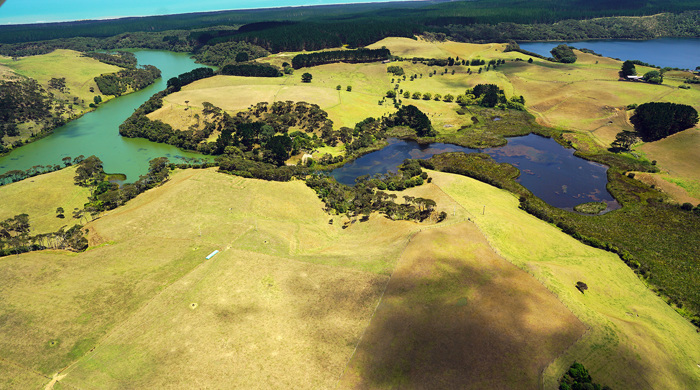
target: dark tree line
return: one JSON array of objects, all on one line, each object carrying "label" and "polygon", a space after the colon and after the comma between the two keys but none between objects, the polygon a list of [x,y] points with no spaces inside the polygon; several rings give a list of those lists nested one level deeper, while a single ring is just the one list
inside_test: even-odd
[{"label": "dark tree line", "polygon": [[338,50],[304,54],[299,54],[292,58],[292,68],[297,69],[305,67],[310,67],[325,64],[338,62],[357,63],[373,62],[386,60],[390,58],[391,54],[388,49],[358,49],[356,50]]},{"label": "dark tree line", "polygon": [[268,64],[249,62],[250,63],[232,64],[225,65],[219,72],[220,74],[225,75],[253,77],[282,77],[282,72],[275,65]]},{"label": "dark tree line", "polygon": [[106,74],[94,78],[102,95],[108,95],[119,96],[131,89],[135,90],[139,90],[154,83],[156,79],[161,78],[161,71],[153,65],[146,65],[142,68],[121,70],[115,74]]},{"label": "dark tree line", "polygon": [[689,128],[695,126],[698,122],[698,113],[696,109],[689,105],[661,102],[653,102],[639,105],[630,119],[640,137],[646,142],[655,141]]},{"label": "dark tree line", "polygon": [[167,88],[172,90],[172,92],[176,92],[180,90],[184,86],[192,83],[198,80],[214,76],[214,70],[210,68],[206,67],[200,67],[188,72],[186,72],[175,77],[171,78],[167,81]]},{"label": "dark tree line", "polygon": [[137,60],[134,54],[130,52],[118,51],[114,54],[94,52],[84,53],[83,56],[93,58],[101,62],[108,64],[130,69],[135,69],[137,66]]},{"label": "dark tree line", "polygon": [[197,50],[193,57],[200,63],[214,66],[221,67],[230,63],[236,63],[245,62],[269,55],[268,51],[258,46],[244,42],[234,42],[226,42],[215,44],[205,45]]}]

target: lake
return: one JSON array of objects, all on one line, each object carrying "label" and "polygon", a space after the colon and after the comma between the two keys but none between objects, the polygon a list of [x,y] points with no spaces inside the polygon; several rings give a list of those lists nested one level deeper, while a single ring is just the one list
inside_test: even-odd
[{"label": "lake", "polygon": [[606,189],[607,181],[607,166],[574,156],[574,150],[565,148],[552,139],[532,134],[526,136],[509,138],[505,146],[480,150],[447,144],[437,143],[421,145],[414,141],[390,139],[388,146],[381,150],[367,154],[335,170],[331,174],[342,184],[353,185],[356,177],[392,171],[396,172],[399,165],[406,159],[428,159],[434,155],[447,152],[486,153],[499,163],[510,163],[519,169],[522,175],[516,180],[534,194],[553,206],[569,210],[581,203],[596,201],[607,202],[609,211],[621,207]]},{"label": "lake", "polygon": [[700,39],[694,38],[661,38],[650,40],[598,40],[563,42],[525,42],[519,44],[521,48],[547,57],[551,56],[551,49],[562,43],[576,47],[590,49],[604,56],[623,60],[638,60],[661,67],[668,67],[693,70],[700,65]]},{"label": "lake", "polygon": [[12,170],[25,170],[37,165],[48,165],[61,164],[61,158],[70,157],[97,155],[103,162],[105,171],[109,173],[124,173],[130,183],[137,180],[139,176],[147,172],[149,161],[154,158],[164,156],[175,162],[184,158],[206,158],[202,154],[184,151],[170,145],[157,143],[139,138],[133,139],[120,136],[117,128],[143,103],[158,91],[165,89],[168,79],[201,66],[195,63],[188,54],[161,51],[139,50],[134,52],[140,64],[151,64],[162,70],[162,78],[157,80],[153,85],[136,92],[116,98],[100,105],[95,111],[86,114],[80,118],[54,130],[53,134],[14,150],[6,156],[0,157],[0,174]]}]

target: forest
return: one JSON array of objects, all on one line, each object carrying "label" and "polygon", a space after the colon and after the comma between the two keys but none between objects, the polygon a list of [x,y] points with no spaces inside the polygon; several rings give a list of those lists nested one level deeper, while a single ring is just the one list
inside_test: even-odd
[{"label": "forest", "polygon": [[306,54],[298,54],[292,58],[292,68],[297,69],[308,67],[337,62],[356,63],[372,62],[388,60],[391,55],[390,50],[385,49],[367,49],[326,51]]},{"label": "forest", "polygon": [[[409,37],[425,32],[440,33],[453,40],[469,42],[505,42],[509,40],[572,40],[608,38],[644,39],[669,36],[682,37],[700,37],[700,6],[696,0],[650,1],[641,6],[638,2],[629,0],[614,2],[599,0],[585,2],[578,0],[559,1],[541,0],[515,3],[503,0],[482,0],[471,2],[451,2],[435,4],[416,2],[394,2],[390,4],[357,4],[327,7],[304,7],[302,13],[296,8],[284,8],[273,10],[224,11],[218,12],[47,24],[0,26],[0,54],[14,56],[43,54],[58,48],[86,51],[132,48],[145,48],[197,53],[199,62],[218,66],[233,61],[238,53],[245,53],[252,59],[265,52],[314,50],[337,47],[345,44],[352,48],[364,46],[390,36]],[[625,16],[654,15],[646,19],[625,18]]]},{"label": "forest", "polygon": [[153,65],[146,65],[141,68],[129,69],[125,69],[113,74],[106,74],[94,78],[100,91],[104,95],[120,96],[130,90],[136,91],[142,89],[151,84],[157,79],[161,77],[161,71]]}]

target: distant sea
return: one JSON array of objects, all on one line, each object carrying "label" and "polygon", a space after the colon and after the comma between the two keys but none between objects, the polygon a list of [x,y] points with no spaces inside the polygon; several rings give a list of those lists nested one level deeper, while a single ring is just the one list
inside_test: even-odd
[{"label": "distant sea", "polygon": [[103,1],[87,0],[7,0],[0,7],[0,25],[7,24],[18,24],[67,21],[91,19],[107,19],[132,16],[143,16],[213,11],[226,10],[318,5],[380,2],[369,0],[203,0],[194,1],[188,0],[152,0],[148,1],[138,0]]}]

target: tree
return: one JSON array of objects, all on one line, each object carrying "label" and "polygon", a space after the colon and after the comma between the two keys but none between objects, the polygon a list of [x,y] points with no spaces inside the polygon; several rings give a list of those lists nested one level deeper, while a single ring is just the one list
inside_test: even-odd
[{"label": "tree", "polygon": [[432,94],[428,92],[426,93],[424,93],[422,99],[425,100],[431,100],[432,96]]},{"label": "tree", "polygon": [[64,209],[62,207],[58,207],[56,210],[56,217],[61,219],[65,218],[64,213]]},{"label": "tree", "polygon": [[396,96],[396,92],[393,90],[388,90],[386,93],[386,97],[389,98],[395,98]]},{"label": "tree", "polygon": [[552,57],[558,62],[565,63],[574,63],[577,59],[577,57],[570,46],[563,44],[561,44],[551,50]]},{"label": "tree", "polygon": [[313,76],[309,73],[307,72],[303,74],[302,74],[301,78],[302,82],[306,83],[310,83],[312,79]]},{"label": "tree", "polygon": [[249,61],[249,54],[246,52],[240,52],[236,54],[235,59],[236,62],[245,62]]},{"label": "tree", "polygon": [[533,62],[533,58],[529,58],[527,62],[530,64],[534,63]]},{"label": "tree", "polygon": [[443,101],[448,102],[452,102],[454,100],[454,96],[450,94],[448,94],[443,97]]},{"label": "tree", "polygon": [[588,288],[587,284],[581,281],[578,281],[576,284],[576,288],[583,294]]},{"label": "tree", "polygon": [[340,91],[342,87],[340,86],[342,85],[337,85],[336,88],[336,90]]},{"label": "tree", "polygon": [[611,145],[613,149],[618,150],[625,151],[629,151],[632,145],[638,141],[638,137],[635,133],[627,131],[620,131],[616,136],[615,141]]},{"label": "tree", "polygon": [[689,128],[695,126],[698,122],[698,113],[696,109],[689,105],[661,102],[652,102],[639,105],[630,119],[640,137],[646,142],[655,141]]},{"label": "tree", "polygon": [[644,80],[649,83],[654,84],[661,84],[663,81],[663,76],[659,71],[653,70],[648,72],[643,75],[643,80]]},{"label": "tree", "polygon": [[351,92],[352,90],[352,86],[348,85],[346,89],[347,92]]},{"label": "tree", "polygon": [[623,62],[620,73],[620,76],[625,78],[628,76],[632,76],[637,74],[635,65],[632,61],[628,60],[624,62]]}]

